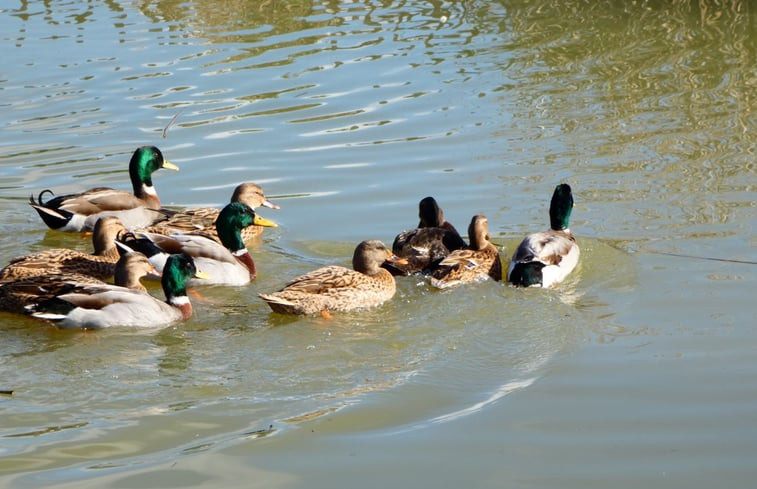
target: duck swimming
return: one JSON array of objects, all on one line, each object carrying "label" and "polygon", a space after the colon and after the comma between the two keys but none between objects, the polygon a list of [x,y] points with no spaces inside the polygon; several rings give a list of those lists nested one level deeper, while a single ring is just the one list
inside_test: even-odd
[{"label": "duck swimming", "polygon": [[[144,255],[137,253],[127,253],[116,263],[115,286],[86,275],[55,272],[48,274],[14,280],[0,284],[0,310],[27,314],[58,323],[62,327],[100,328],[115,325],[154,325],[156,320],[167,319],[166,304],[150,296],[140,282],[141,278],[155,270]],[[180,297],[181,291],[175,280],[165,285],[166,296]],[[178,273],[180,282],[182,264],[180,259],[171,269],[171,273]],[[154,318],[143,319],[140,310],[144,306],[146,314],[160,314]]]},{"label": "duck swimming", "polygon": [[502,281],[502,270],[498,248],[490,241],[487,218],[482,215],[474,215],[471,221],[468,230],[470,245],[466,248],[453,251],[445,258],[439,262],[436,268],[431,275],[431,286],[442,289],[463,283],[468,283],[483,278],[489,277],[496,281]]},{"label": "duck swimming", "polygon": [[183,252],[191,256],[198,267],[210,277],[206,279],[191,279],[189,285],[207,285],[211,284],[230,285],[246,285],[255,279],[257,274],[256,266],[241,237],[241,229],[252,225],[273,226],[272,222],[260,217],[248,205],[238,202],[234,202],[226,205],[219,214],[215,224],[221,244],[203,235],[192,233],[180,233],[167,235],[145,232],[135,232],[127,235],[119,241],[120,245],[128,249],[144,253],[155,266],[158,271],[162,271],[167,257],[171,254]]},{"label": "duck swimming", "polygon": [[380,266],[386,262],[402,263],[403,259],[395,256],[380,240],[368,240],[360,243],[356,248],[353,255],[353,269],[335,265],[323,267],[295,278],[277,292],[259,295],[271,308],[275,312],[286,314],[308,315],[338,311],[348,311],[359,308],[378,306],[394,296],[396,289],[395,279],[390,272]]},{"label": "duck swimming", "polygon": [[571,187],[567,184],[561,184],[556,187],[552,197],[549,210],[550,220],[550,230],[535,233],[526,237],[520,244],[514,253],[508,268],[508,280],[515,285],[527,287],[531,286],[550,287],[560,283],[576,266],[579,259],[580,251],[573,234],[569,228],[569,222],[574,204]]},{"label": "duck swimming", "polygon": [[434,198],[429,196],[419,201],[419,215],[420,221],[417,228],[402,232],[394,239],[392,250],[395,255],[406,259],[408,263],[403,266],[394,265],[390,268],[398,269],[401,274],[409,274],[424,271],[429,272],[452,251],[465,248],[466,244],[452,224],[445,220],[443,212]]},{"label": "duck swimming", "polygon": [[162,168],[178,170],[178,167],[165,160],[160,150],[154,146],[143,146],[134,151],[129,164],[129,173],[133,188],[133,194],[126,191],[102,187],[94,188],[81,193],[58,196],[43,202],[44,194],[53,192],[49,190],[43,190],[35,201],[34,196],[30,197],[30,203],[48,227],[54,230],[79,232],[92,229],[99,218],[110,214],[120,218],[124,226],[130,229],[148,226],[165,216],[160,213],[161,203],[152,182],[152,173]]}]

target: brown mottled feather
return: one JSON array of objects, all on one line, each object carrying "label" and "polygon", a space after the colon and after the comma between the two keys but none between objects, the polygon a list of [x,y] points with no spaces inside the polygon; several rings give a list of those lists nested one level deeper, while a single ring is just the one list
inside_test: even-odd
[{"label": "brown mottled feather", "polygon": [[453,251],[439,263],[437,267],[432,273],[431,285],[438,288],[444,288],[461,283],[471,282],[480,278],[489,277],[499,282],[502,278],[501,262],[497,247],[489,241],[488,228],[488,221],[485,216],[477,215],[472,218],[469,228],[469,236],[471,243],[468,248]]},{"label": "brown mottled feather", "polygon": [[558,265],[575,245],[575,238],[572,232],[560,230],[548,230],[530,235],[521,242],[511,260],[515,262],[526,261],[540,261],[548,265]]},{"label": "brown mottled feather", "polygon": [[[60,270],[49,270],[46,274],[28,276],[0,283],[0,310],[19,313],[24,313],[26,306],[48,300],[61,295],[84,289],[89,286],[104,286],[109,285],[90,275],[75,273],[67,273]],[[115,266],[115,285],[136,290],[145,290],[144,286],[140,283],[140,279],[154,269],[145,256],[140,253],[130,252],[120,258]]]},{"label": "brown mottled feather", "polygon": [[113,276],[115,265],[119,257],[114,241],[125,229],[117,217],[109,216],[98,219],[92,236],[94,250],[94,254],[88,254],[80,251],[69,249],[50,249],[27,255],[20,256],[12,259],[7,266],[0,271],[0,281],[4,281],[53,273],[68,274],[81,274],[103,279]]},{"label": "brown mottled feather", "polygon": [[[221,210],[214,208],[191,208],[174,212],[165,210],[169,215],[167,219],[145,229],[145,231],[158,234],[168,235],[176,233],[186,233],[190,232],[201,235],[220,243],[216,229],[215,222]],[[229,201],[234,202],[241,202],[246,204],[254,210],[260,206],[278,209],[278,205],[271,203],[264,194],[259,185],[249,182],[238,185]],[[254,225],[241,229],[242,242],[249,243],[262,235],[264,226]]]},{"label": "brown mottled feather", "polygon": [[323,267],[298,277],[291,281],[280,291],[268,294],[258,294],[261,298],[269,304],[273,311],[288,314],[315,314],[325,311],[346,311],[362,307],[377,306],[390,299],[395,293],[396,285],[391,274],[380,266],[386,261],[403,261],[391,254],[384,244],[379,241],[363,241],[356,249],[353,258],[353,270],[339,266],[331,266]]},{"label": "brown mottled feather", "polygon": [[388,267],[392,270],[396,270],[402,274],[409,274],[421,271],[432,271],[438,263],[452,251],[466,247],[466,244],[452,224],[445,220],[443,212],[433,197],[426,197],[419,202],[419,216],[420,220],[417,228],[405,231],[396,236],[392,246],[392,250],[394,254],[407,260],[407,265]]}]

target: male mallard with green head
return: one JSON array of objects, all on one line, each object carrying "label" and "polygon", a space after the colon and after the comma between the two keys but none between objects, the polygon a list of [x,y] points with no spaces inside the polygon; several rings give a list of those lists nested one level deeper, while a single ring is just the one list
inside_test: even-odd
[{"label": "male mallard with green head", "polygon": [[79,232],[92,229],[99,218],[110,214],[120,218],[124,226],[130,229],[148,226],[164,216],[160,213],[161,203],[152,182],[152,173],[162,168],[178,170],[178,167],[165,160],[160,150],[153,146],[144,146],[137,149],[132,156],[129,166],[129,173],[133,188],[133,194],[126,191],[102,187],[94,188],[81,193],[58,196],[45,202],[41,199],[45,193],[53,193],[49,190],[43,190],[36,201],[30,196],[30,204],[38,213],[47,226],[54,230]]},{"label": "male mallard with green head", "polygon": [[205,236],[193,233],[178,233],[167,236],[160,234],[144,232],[131,233],[120,240],[121,245],[130,249],[144,253],[155,266],[158,271],[162,270],[167,256],[174,253],[184,252],[191,256],[199,268],[209,275],[209,279],[192,279],[189,285],[207,285],[211,284],[232,285],[245,285],[255,279],[257,273],[255,264],[241,237],[241,230],[251,225],[274,226],[272,222],[260,217],[247,205],[237,202],[229,203],[220,213],[215,224],[221,244]]},{"label": "male mallard with green head", "polygon": [[579,259],[580,251],[573,234],[569,228],[569,221],[574,203],[571,187],[567,184],[561,184],[556,187],[552,197],[549,211],[550,219],[550,230],[531,234],[522,241],[513,255],[508,270],[508,280],[516,286],[533,286],[550,287],[562,282],[565,278],[576,266]]},{"label": "male mallard with green head", "polygon": [[0,283],[0,310],[11,312],[30,314],[34,317],[50,321],[62,328],[78,328],[97,329],[115,326],[133,326],[148,327],[161,326],[179,319],[188,319],[192,314],[192,308],[186,295],[185,285],[189,277],[201,273],[196,270],[191,258],[185,255],[174,255],[168,260],[162,282],[167,302],[163,302],[148,294],[139,280],[149,273],[153,273],[155,269],[143,254],[134,252],[124,254],[116,265],[115,279],[116,285],[111,285],[87,275],[54,272],[48,275],[41,275]]},{"label": "male mallard with green head", "polygon": [[99,329],[118,326],[149,327],[165,326],[175,321],[188,319],[192,314],[192,307],[186,292],[186,284],[191,277],[202,274],[197,271],[191,257],[185,254],[179,254],[169,257],[161,280],[166,302],[160,301],[144,291],[109,284],[78,280],[64,275],[47,277],[43,282],[33,283],[46,277],[39,277],[0,284],[0,307],[5,307],[14,300],[20,300],[13,294],[26,294],[22,300],[26,301],[25,312],[33,317],[49,321],[61,328]]}]

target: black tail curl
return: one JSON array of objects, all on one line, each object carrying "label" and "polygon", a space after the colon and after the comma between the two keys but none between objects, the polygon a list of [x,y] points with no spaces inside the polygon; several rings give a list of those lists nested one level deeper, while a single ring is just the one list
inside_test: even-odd
[{"label": "black tail curl", "polygon": [[33,205],[38,205],[44,207],[46,206],[44,201],[43,203],[43,195],[48,192],[51,196],[55,195],[53,191],[49,189],[43,189],[39,194],[37,198],[37,201],[34,200],[34,194],[30,195],[30,203]]}]

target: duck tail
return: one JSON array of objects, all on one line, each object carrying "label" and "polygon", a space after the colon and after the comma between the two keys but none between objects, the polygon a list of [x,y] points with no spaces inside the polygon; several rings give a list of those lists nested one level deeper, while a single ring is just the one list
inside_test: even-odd
[{"label": "duck tail", "polygon": [[53,199],[46,202],[43,201],[43,197],[45,193],[55,194],[50,190],[46,189],[39,193],[36,202],[33,195],[30,196],[29,203],[37,212],[47,226],[52,229],[60,229],[66,226],[74,215],[71,212],[56,208],[50,203],[58,199]]},{"label": "duck tail", "polygon": [[258,296],[268,304],[272,311],[282,314],[298,314],[296,304],[288,300],[273,294],[269,294],[259,293]]},{"label": "duck tail", "polygon": [[149,259],[157,255],[165,252],[147,237],[138,236],[138,233],[130,232],[126,232],[115,242],[120,252],[128,252],[135,251],[143,254]]},{"label": "duck tail", "polygon": [[70,312],[77,307],[75,305],[58,297],[53,297],[41,301],[35,304],[32,304],[25,306],[25,312],[36,318],[44,319],[55,322],[65,319]]},{"label": "duck tail", "polygon": [[513,285],[525,287],[536,286],[541,286],[543,281],[542,269],[547,265],[539,261],[529,261],[527,262],[520,262],[515,264],[510,273],[508,279]]},{"label": "duck tail", "polygon": [[43,198],[42,198],[45,193],[50,193],[51,196],[55,196],[52,190],[48,189],[44,189],[38,194],[37,201],[34,200],[34,196],[33,193],[30,197],[30,204],[33,205],[45,206],[45,203],[43,202]]}]

